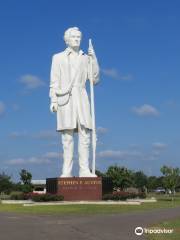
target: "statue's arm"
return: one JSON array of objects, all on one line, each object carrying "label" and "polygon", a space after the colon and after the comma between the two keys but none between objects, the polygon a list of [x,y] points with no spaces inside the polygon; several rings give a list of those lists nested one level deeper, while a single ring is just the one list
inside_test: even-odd
[{"label": "statue's arm", "polygon": [[[92,61],[92,71],[93,83],[96,84],[100,81],[99,74],[100,70],[99,66],[98,61],[95,54],[93,55],[95,56],[90,56],[92,60],[91,63]],[[89,80],[91,75],[90,70],[91,70],[90,63],[90,59],[88,56],[88,66],[89,64],[88,69],[88,78]]]},{"label": "statue's arm", "polygon": [[58,86],[58,82],[60,77],[60,72],[58,63],[57,58],[57,57],[55,54],[52,59],[51,71],[50,76],[50,87],[49,96],[51,100],[51,103],[55,103],[56,105],[57,101],[56,90]]},{"label": "statue's arm", "polygon": [[98,83],[100,79],[99,76],[99,71],[100,73],[98,61],[95,55],[94,58],[92,60],[92,69],[93,79],[93,83],[96,84]]}]

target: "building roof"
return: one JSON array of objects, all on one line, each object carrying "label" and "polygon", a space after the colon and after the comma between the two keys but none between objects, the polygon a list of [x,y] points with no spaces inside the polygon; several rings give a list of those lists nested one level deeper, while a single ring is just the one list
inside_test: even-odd
[{"label": "building roof", "polygon": [[31,182],[33,185],[37,185],[42,184],[42,185],[46,184],[46,180],[31,180]]}]

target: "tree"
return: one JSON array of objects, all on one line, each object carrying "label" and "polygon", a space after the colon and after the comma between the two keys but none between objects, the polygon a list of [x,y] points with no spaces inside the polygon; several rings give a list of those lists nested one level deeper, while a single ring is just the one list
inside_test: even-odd
[{"label": "tree", "polygon": [[21,180],[23,184],[22,187],[22,191],[25,193],[31,192],[33,189],[33,185],[31,183],[32,178],[32,174],[26,170],[24,169],[23,168],[19,174],[20,174],[20,180]]},{"label": "tree", "polygon": [[180,176],[178,177],[177,186],[176,187],[177,191],[180,191]]},{"label": "tree", "polygon": [[148,179],[147,185],[148,191],[151,191],[157,188],[157,177],[155,176],[149,176]]},{"label": "tree", "polygon": [[159,177],[153,176],[149,176],[147,179],[147,185],[148,191],[152,191],[159,187],[162,187],[163,185],[163,181],[164,177],[163,176]]},{"label": "tree", "polygon": [[104,177],[106,175],[104,173],[98,170],[96,170],[95,173],[98,177]]},{"label": "tree", "polygon": [[23,168],[19,174],[20,174],[20,179],[23,183],[24,184],[31,184],[32,176],[32,174],[26,170],[24,169]]},{"label": "tree", "polygon": [[0,174],[0,193],[2,193],[9,194],[12,189],[13,183],[11,181],[11,177],[7,175],[3,172],[1,173]]},{"label": "tree", "polygon": [[178,183],[179,176],[180,174],[180,170],[179,168],[175,168],[169,167],[164,165],[161,169],[160,169],[163,175],[164,175],[164,179],[163,181],[165,189],[167,189],[171,190],[171,193],[175,193],[175,189]]},{"label": "tree", "polygon": [[106,176],[110,177],[112,180],[114,189],[115,188],[120,188],[122,190],[126,188],[131,186],[133,181],[133,176],[131,171],[124,167],[119,167],[116,165],[114,166],[110,166],[107,171],[106,174]]},{"label": "tree", "polygon": [[135,187],[141,190],[142,192],[147,186],[147,181],[148,183],[147,178],[147,177],[142,171],[138,171],[133,174],[134,182]]}]

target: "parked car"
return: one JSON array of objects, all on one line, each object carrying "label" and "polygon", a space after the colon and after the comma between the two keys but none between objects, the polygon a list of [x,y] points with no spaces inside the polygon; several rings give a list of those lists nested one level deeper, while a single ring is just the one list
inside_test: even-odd
[{"label": "parked car", "polygon": [[159,187],[155,189],[154,192],[157,193],[162,194],[160,193],[165,194],[166,192],[166,191],[163,187]]}]

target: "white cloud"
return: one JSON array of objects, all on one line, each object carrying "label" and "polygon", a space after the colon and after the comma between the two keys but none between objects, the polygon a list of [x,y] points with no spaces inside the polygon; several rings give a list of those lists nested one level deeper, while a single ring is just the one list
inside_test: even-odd
[{"label": "white cloud", "polygon": [[5,105],[1,100],[0,102],[0,116],[4,114],[5,112]]},{"label": "white cloud", "polygon": [[19,132],[21,131],[16,131],[12,132],[8,135],[12,138],[16,138],[23,137],[27,137],[28,135],[29,134],[25,131]]},{"label": "white cloud", "polygon": [[[51,139],[54,140],[58,135],[56,131],[54,130],[43,130],[39,132],[35,133],[28,133],[28,132],[24,130],[25,131],[14,131],[9,134],[9,137],[16,138],[24,137],[35,138],[45,140]],[[57,143],[56,144],[57,146]]]},{"label": "white cloud", "polygon": [[[154,148],[149,151],[145,150],[145,149],[140,150],[129,148],[131,149],[125,150],[106,150],[98,152],[96,156],[97,156],[97,158],[107,159],[112,162],[115,161],[119,160],[120,161],[137,161],[137,162],[139,165],[138,161],[157,161],[161,159],[162,159],[163,153],[162,148],[161,150],[157,148],[158,149]],[[159,147],[160,148],[160,145],[156,145]],[[163,149],[163,146],[162,147]]]},{"label": "white cloud", "polygon": [[60,143],[57,141],[58,142],[53,141],[51,142],[45,144],[45,145],[50,147],[55,146],[59,146]]},{"label": "white cloud", "polygon": [[46,153],[41,156],[34,156],[27,158],[16,158],[8,160],[7,163],[10,165],[19,165],[34,164],[32,165],[41,164],[51,164],[53,159],[55,159],[62,158],[62,154],[61,153],[53,152],[48,152]]},{"label": "white cloud", "polygon": [[170,108],[175,110],[176,109],[180,107],[180,102],[179,104],[178,100],[174,99],[171,99],[167,101],[166,100],[165,105]]},{"label": "white cloud", "polygon": [[148,104],[144,104],[144,105],[137,107],[133,107],[132,110],[133,112],[140,116],[157,116],[159,115],[159,111],[154,107],[153,106]]},{"label": "white cloud", "polygon": [[119,80],[128,81],[133,79],[132,75],[131,74],[123,75],[118,72],[119,71],[114,68],[110,68],[108,69],[101,69],[101,72],[105,75],[114,79]]},{"label": "white cloud", "polygon": [[58,136],[57,132],[54,130],[44,130],[42,131],[41,131],[36,134],[34,134],[34,137],[40,139],[50,139],[54,138]]},{"label": "white cloud", "polygon": [[48,152],[43,155],[45,158],[55,159],[54,158],[56,159],[62,157],[62,154],[58,152]]},{"label": "white cloud", "polygon": [[164,143],[160,142],[156,142],[152,144],[155,149],[158,150],[162,150],[166,149],[168,145]]},{"label": "white cloud", "polygon": [[20,165],[26,163],[25,159],[21,158],[13,158],[15,159],[11,159],[7,161],[8,164],[13,165]]},{"label": "white cloud", "polygon": [[103,144],[104,143],[97,138],[97,146],[102,146]]},{"label": "white cloud", "polygon": [[51,160],[47,159],[49,158],[37,157],[31,157],[28,159],[28,163],[38,164],[42,164],[46,163],[47,164],[51,163]]},{"label": "white cloud", "polygon": [[45,86],[45,82],[43,81],[38,77],[34,75],[26,74],[28,75],[25,75],[21,76],[20,81],[23,85],[24,83],[25,89],[26,89],[30,90],[39,88],[40,87]]},{"label": "white cloud", "polygon": [[48,164],[52,162],[50,160],[46,158],[36,157],[31,157],[29,158],[16,158],[8,160],[7,163],[10,165],[17,165],[32,164]]},{"label": "white cloud", "polygon": [[149,160],[158,160],[161,156],[163,152],[167,147],[168,145],[164,143],[160,142],[154,142],[152,145],[153,148],[151,154],[149,156]]},{"label": "white cloud", "polygon": [[120,151],[108,150],[104,150],[106,151],[102,151],[98,153],[97,152],[97,156],[101,158],[107,158],[116,159],[123,160],[138,158],[142,158],[142,153],[137,151],[130,151],[132,150],[126,151]]},{"label": "white cloud", "polygon": [[107,128],[101,127],[97,127],[97,133],[102,134],[106,133],[108,130]]},{"label": "white cloud", "polygon": [[146,155],[145,160],[150,160],[151,161],[160,159],[161,155],[161,152],[157,150],[153,150],[152,152]]}]

